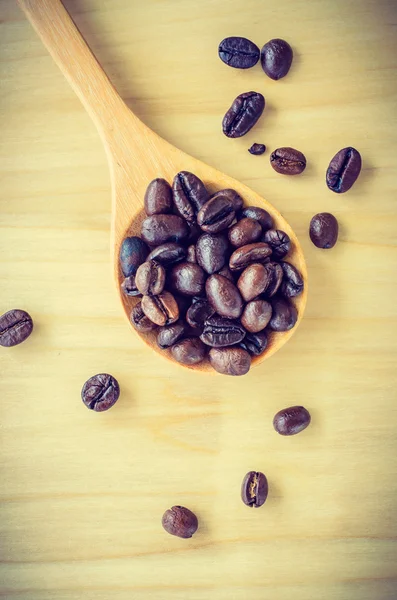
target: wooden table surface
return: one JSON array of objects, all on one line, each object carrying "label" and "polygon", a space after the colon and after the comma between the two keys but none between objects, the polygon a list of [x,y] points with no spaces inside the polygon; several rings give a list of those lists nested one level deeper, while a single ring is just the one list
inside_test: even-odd
[{"label": "wooden table surface", "polygon": [[[396,510],[397,506],[396,301],[396,120],[397,6],[395,0],[280,0],[274,3],[257,0],[146,0],[67,0],[65,4],[124,100],[147,124],[178,147],[246,183],[275,205],[291,223],[302,243],[309,268],[310,288],[308,307],[300,330],[278,354],[242,378],[213,377],[188,372],[156,356],[126,327],[111,275],[109,255],[110,183],[104,151],[94,126],[13,0],[0,0],[0,227],[0,313],[17,306],[31,312],[36,326],[30,339],[18,347],[0,350],[1,428],[0,597],[12,600],[307,600],[387,600],[397,598]],[[217,44],[227,35],[244,35],[260,46],[274,36],[288,39],[296,55],[290,73],[283,81],[271,82],[258,66],[245,72],[226,67],[217,57]],[[256,129],[237,141],[226,138],[220,131],[221,118],[235,96],[250,89],[264,93],[268,105]],[[329,192],[324,182],[326,166],[337,150],[352,144],[363,156],[363,170],[353,190],[341,196]],[[110,372],[120,381],[121,397],[111,412],[100,414],[89,412],[79,399],[83,381],[98,372]],[[200,529],[190,541],[168,536],[161,527],[162,512],[173,504],[183,504],[198,514]],[[340,239],[333,251],[319,251],[310,242],[307,228],[313,213],[332,211],[340,221]],[[291,404],[304,404],[312,414],[312,426],[299,436],[285,439],[272,429],[273,413]],[[305,153],[309,165],[302,176],[288,179],[270,168],[269,151],[287,144]],[[246,508],[240,500],[240,482],[250,469],[266,472],[270,488],[268,501],[259,511]],[[260,158],[246,152],[253,141],[265,143],[269,150]]]}]

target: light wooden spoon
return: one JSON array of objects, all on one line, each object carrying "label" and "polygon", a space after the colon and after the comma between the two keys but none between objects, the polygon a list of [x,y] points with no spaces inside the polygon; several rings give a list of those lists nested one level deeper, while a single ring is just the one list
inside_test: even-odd
[{"label": "light wooden spoon", "polygon": [[[243,184],[186,154],[165,141],[141,122],[122,100],[91,52],[60,0],[18,0],[19,4],[53,58],[82,102],[95,124],[105,146],[111,174],[112,194],[112,216],[111,245],[115,278],[118,292],[128,320],[132,308],[138,300],[125,296],[120,289],[122,279],[118,259],[121,242],[128,235],[139,235],[141,223],[144,217],[143,208],[144,193],[149,182],[156,177],[163,177],[171,183],[176,173],[182,170],[191,171],[201,178],[211,193],[221,189],[232,188],[242,196],[246,204],[263,207],[272,215],[276,228],[283,230],[290,236],[293,247],[288,258],[301,272],[305,285],[304,292],[294,301],[298,311],[298,321],[293,329],[284,333],[274,333],[266,350],[261,356],[253,358],[253,364],[257,365],[280,349],[295,332],[304,312],[307,298],[307,271],[303,253],[297,238],[291,227],[273,206]],[[170,352],[158,349],[155,334],[142,334],[142,338],[150,347],[161,355],[173,360]],[[191,368],[205,372],[215,372],[206,361]]]}]

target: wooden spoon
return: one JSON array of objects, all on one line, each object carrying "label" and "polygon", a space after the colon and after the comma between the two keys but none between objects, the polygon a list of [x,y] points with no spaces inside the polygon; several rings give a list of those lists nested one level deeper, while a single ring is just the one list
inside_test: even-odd
[{"label": "wooden spoon", "polygon": [[[171,183],[176,173],[183,170],[192,172],[202,179],[211,193],[221,189],[232,188],[242,196],[246,204],[263,207],[273,216],[275,227],[286,232],[291,237],[292,249],[287,259],[301,271],[305,285],[304,292],[294,301],[298,311],[298,321],[293,329],[287,332],[273,334],[267,349],[261,356],[253,358],[253,364],[257,365],[280,349],[293,335],[303,315],[307,298],[307,271],[303,253],[297,238],[291,227],[273,206],[243,184],[186,154],[165,141],[141,122],[122,100],[91,52],[60,0],[18,0],[19,4],[53,58],[82,102],[95,124],[105,146],[111,174],[112,196],[112,212],[111,243],[114,272],[118,293],[128,320],[132,308],[138,300],[125,296],[119,287],[122,280],[118,259],[121,242],[128,235],[140,235],[140,226],[144,217],[143,206],[144,193],[149,182],[156,177],[163,177]],[[142,334],[142,338],[150,347],[161,355],[173,360],[170,352],[158,349],[155,334]],[[206,361],[192,367],[196,370],[214,372]]]}]

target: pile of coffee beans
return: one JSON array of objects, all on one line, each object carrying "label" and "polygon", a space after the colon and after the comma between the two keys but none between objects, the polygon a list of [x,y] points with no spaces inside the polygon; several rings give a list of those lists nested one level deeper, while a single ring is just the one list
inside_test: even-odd
[{"label": "pile of coffee beans", "polygon": [[202,181],[192,173],[184,171],[176,175],[171,186],[163,179],[156,179],[149,184],[145,194],[145,208],[147,216],[141,225],[141,237],[134,236],[123,239],[120,252],[120,265],[124,278],[121,286],[124,294],[141,298],[131,312],[131,323],[141,333],[156,332],[158,346],[162,349],[170,349],[172,357],[178,362],[190,366],[201,362],[208,356],[210,364],[219,373],[230,375],[244,375],[250,368],[252,356],[262,354],[266,349],[272,332],[285,332],[295,326],[298,315],[292,299],[302,293],[305,284],[297,268],[287,260],[292,242],[286,232],[275,229],[271,214],[259,207],[244,207],[242,198],[234,190],[228,189],[220,191],[211,196]]}]

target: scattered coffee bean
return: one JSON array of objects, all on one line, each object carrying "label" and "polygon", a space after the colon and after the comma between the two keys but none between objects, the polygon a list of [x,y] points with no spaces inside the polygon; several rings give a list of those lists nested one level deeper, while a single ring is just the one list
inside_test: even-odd
[{"label": "scattered coffee bean", "polygon": [[195,174],[185,171],[181,171],[175,177],[173,183],[173,192],[175,205],[180,215],[190,223],[194,223],[198,212],[207,201],[209,199],[209,195],[202,181]]},{"label": "scattered coffee bean", "polygon": [[234,68],[245,69],[253,67],[258,62],[260,55],[260,50],[255,44],[246,38],[242,37],[228,37],[221,41],[218,50],[219,56],[224,63]]},{"label": "scattered coffee bean", "polygon": [[141,295],[141,294],[136,286],[135,280],[135,276],[133,275],[124,279],[121,285],[121,288],[125,295],[130,296],[137,296]]},{"label": "scattered coffee bean", "polygon": [[268,337],[266,331],[262,331],[257,333],[246,333],[246,334],[243,340],[240,344],[240,347],[248,351],[252,355],[256,356],[260,355],[264,352],[268,345]]},{"label": "scattered coffee bean", "polygon": [[213,347],[222,347],[231,346],[242,341],[246,333],[243,326],[239,322],[217,316],[212,316],[205,321],[203,332],[199,338],[207,345]]},{"label": "scattered coffee bean", "polygon": [[232,319],[240,317],[243,309],[243,301],[239,291],[233,282],[218,274],[214,274],[208,278],[205,286],[207,297],[216,312],[221,316]]},{"label": "scattered coffee bean", "polygon": [[269,245],[272,251],[272,257],[278,259],[282,258],[287,255],[291,248],[291,244],[289,236],[284,232],[280,230],[271,229],[266,231],[263,237],[263,241]]},{"label": "scattered coffee bean", "polygon": [[273,227],[273,220],[270,214],[265,210],[259,207],[249,206],[241,211],[239,215],[240,219],[247,217],[258,221],[261,226],[263,231],[267,231]]},{"label": "scattered coffee bean", "polygon": [[273,80],[278,80],[284,77],[288,72],[291,66],[293,58],[293,52],[291,47],[285,40],[279,39],[272,39],[264,45],[261,51],[261,64],[264,72]]},{"label": "scattered coffee bean", "polygon": [[129,277],[135,274],[139,266],[145,261],[147,256],[149,253],[149,249],[146,243],[140,238],[135,236],[124,238],[121,245],[120,252],[120,263],[121,269],[125,277]]},{"label": "scattered coffee bean", "polygon": [[192,304],[187,311],[186,316],[186,320],[188,324],[192,327],[197,329],[202,330],[207,319],[209,319],[215,312],[213,308],[207,299],[202,298],[193,299]]},{"label": "scattered coffee bean", "polygon": [[196,256],[198,264],[209,274],[212,274],[220,270],[227,262],[229,254],[229,246],[227,238],[224,234],[212,234],[206,233],[200,236],[196,244]]},{"label": "scattered coffee bean", "polygon": [[239,271],[245,269],[249,264],[257,262],[264,263],[268,261],[268,257],[272,254],[272,250],[268,244],[263,242],[258,242],[253,244],[249,244],[241,247],[234,251],[229,260],[229,266],[231,271]]},{"label": "scattered coffee bean", "polygon": [[151,321],[157,325],[162,326],[168,325],[177,321],[179,317],[179,310],[178,305],[173,295],[167,291],[164,292],[156,296],[144,296],[142,299],[142,309],[145,314]]},{"label": "scattered coffee bean", "polygon": [[306,169],[306,157],[299,151],[288,147],[284,147],[278,149],[271,153],[270,160],[271,165],[276,172],[287,175],[295,175],[300,174]]},{"label": "scattered coffee bean", "polygon": [[217,233],[227,228],[233,221],[235,217],[235,213],[232,202],[228,197],[218,194],[209,200],[200,210],[197,216],[197,224],[205,231],[211,233]]},{"label": "scattered coffee bean", "polygon": [[161,214],[170,213],[172,209],[172,191],[170,186],[166,180],[159,178],[155,179],[149,184],[145,194],[144,201],[145,211],[148,216],[156,214]]},{"label": "scattered coffee bean", "polygon": [[257,333],[263,330],[268,324],[271,318],[272,312],[272,306],[265,300],[261,299],[257,299],[247,303],[244,309],[241,319],[241,323],[248,332],[253,333]]},{"label": "scattered coffee bean", "polygon": [[186,221],[179,216],[170,214],[158,214],[148,217],[142,222],[141,233],[142,238],[148,245],[157,245],[164,244],[168,242],[174,242],[178,243],[186,240],[189,234],[189,229]]},{"label": "scattered coffee bean", "polygon": [[311,240],[316,247],[324,249],[329,249],[335,246],[338,236],[338,222],[334,215],[327,213],[320,213],[311,218],[310,229],[310,236]]},{"label": "scattered coffee bean", "polygon": [[211,199],[213,199],[219,196],[225,197],[225,196],[231,201],[233,208],[234,211],[237,212],[242,209],[243,205],[243,200],[242,198],[235,190],[231,189],[224,189],[220,191],[219,191],[212,196],[211,195]]},{"label": "scattered coffee bean", "polygon": [[162,265],[153,260],[149,260],[139,266],[135,278],[135,284],[140,293],[144,295],[158,295],[163,291],[165,283],[165,270]]},{"label": "scattered coffee bean", "polygon": [[182,320],[178,320],[178,321],[170,325],[165,326],[160,328],[157,337],[157,343],[160,348],[163,349],[170,347],[178,341],[185,334],[187,329],[186,324]]},{"label": "scattered coffee bean", "polygon": [[339,151],[332,159],[327,170],[326,177],[326,182],[329,189],[337,193],[344,193],[350,189],[360,174],[362,162],[360,153],[354,148],[348,147]]},{"label": "scattered coffee bean", "polygon": [[120,389],[117,380],[112,376],[108,374],[97,374],[86,381],[82,389],[81,396],[84,404],[88,408],[97,412],[105,411],[111,408],[116,402],[120,395]]},{"label": "scattered coffee bean", "polygon": [[268,484],[266,476],[262,473],[252,471],[247,473],[243,481],[241,491],[241,497],[245,505],[252,507],[261,507],[265,502],[268,495]]},{"label": "scattered coffee bean", "polygon": [[234,100],[231,106],[224,116],[222,125],[224,134],[228,137],[235,138],[245,135],[256,123],[262,114],[265,106],[265,100],[262,94],[255,92],[248,92],[240,95]]},{"label": "scattered coffee bean", "polygon": [[262,228],[259,222],[256,220],[247,217],[243,218],[234,225],[229,228],[228,233],[229,240],[233,247],[240,247],[258,241],[261,236],[262,232]]},{"label": "scattered coffee bean", "polygon": [[11,347],[19,344],[25,341],[30,335],[33,329],[33,321],[30,315],[26,311],[19,309],[13,309],[0,316],[0,345],[4,347]]},{"label": "scattered coffee bean", "polygon": [[211,366],[218,372],[222,374],[234,376],[241,376],[245,374],[249,371],[251,363],[251,357],[249,353],[242,348],[235,346],[229,346],[231,347],[219,348],[211,348],[209,352],[209,358]]},{"label": "scattered coffee bean", "polygon": [[287,299],[280,297],[276,297],[271,300],[272,308],[272,317],[269,324],[272,330],[278,332],[283,332],[292,329],[296,323],[298,315],[295,306]]},{"label": "scattered coffee bean", "polygon": [[200,296],[204,291],[205,280],[206,278],[204,270],[197,264],[193,263],[184,262],[178,264],[173,267],[170,276],[170,281],[173,288],[175,290],[181,294],[192,296]]},{"label": "scattered coffee bean", "polygon": [[172,508],[167,510],[162,517],[162,526],[169,534],[184,538],[191,538],[198,528],[198,522],[197,518],[193,512],[186,508],[181,506],[173,506]]},{"label": "scattered coffee bean", "polygon": [[274,429],[280,434],[286,436],[294,435],[304,430],[310,424],[311,418],[310,413],[303,406],[293,406],[280,411],[274,416],[273,423]]},{"label": "scattered coffee bean", "polygon": [[158,246],[150,252],[146,260],[154,260],[159,263],[166,267],[170,265],[181,261],[185,259],[187,254],[186,248],[181,245],[176,243],[170,242]]},{"label": "scattered coffee bean", "polygon": [[272,275],[271,270],[267,269],[267,265],[263,265],[259,263],[253,263],[244,270],[238,279],[237,286],[245,302],[249,302],[264,292],[270,283],[270,279]]},{"label": "scattered coffee bean", "polygon": [[156,324],[151,321],[145,314],[142,309],[142,305],[141,301],[131,310],[130,320],[132,324],[136,330],[142,333],[146,333],[152,331],[157,328]]},{"label": "scattered coffee bean", "polygon": [[280,262],[283,272],[283,280],[280,291],[285,297],[290,298],[295,297],[301,294],[304,288],[304,282],[302,277],[298,270],[291,264],[287,262]]},{"label": "scattered coffee bean", "polygon": [[187,252],[186,261],[192,263],[197,263],[196,254],[196,246],[193,244],[188,247]]},{"label": "scattered coffee bean", "polygon": [[203,361],[207,352],[207,348],[199,338],[195,337],[189,337],[181,340],[172,346],[171,351],[173,358],[178,362],[187,365],[192,365],[197,364]]},{"label": "scattered coffee bean", "polygon": [[264,144],[256,143],[255,143],[251,145],[251,146],[248,150],[250,154],[255,155],[260,155],[264,154],[266,150],[266,146]]}]

